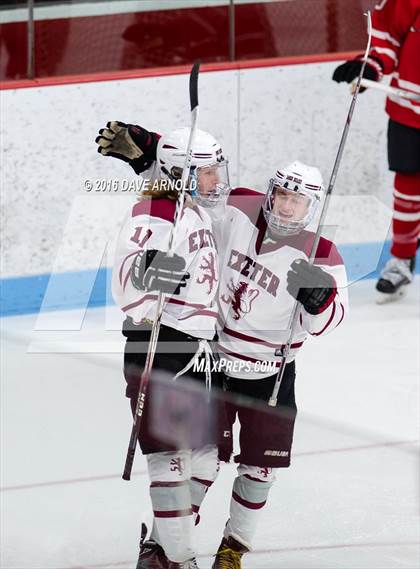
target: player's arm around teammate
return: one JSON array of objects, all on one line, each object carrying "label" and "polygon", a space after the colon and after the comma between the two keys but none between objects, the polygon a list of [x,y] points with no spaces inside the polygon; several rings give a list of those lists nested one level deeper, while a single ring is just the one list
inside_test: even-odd
[{"label": "player's arm around teammate", "polygon": [[[215,300],[219,278],[218,255],[213,234],[211,221],[204,208],[195,204],[193,198],[195,184],[189,179],[187,200],[176,228],[174,255],[169,257],[166,252],[176,209],[177,184],[168,184],[179,180],[185,158],[189,129],[180,129],[160,138],[157,149],[160,167],[158,177],[131,207],[125,220],[118,239],[113,276],[113,296],[126,317],[122,333],[127,337],[124,360],[124,375],[127,383],[126,394],[130,399],[132,410],[136,405],[140,376],[145,363],[147,350],[159,290],[166,295],[157,350],[145,408],[143,412],[139,438],[140,445],[147,458],[154,523],[151,536],[141,544],[138,569],[157,567],[188,569],[196,567],[193,537],[193,528],[196,515],[194,504],[198,495],[204,494],[214,481],[218,471],[217,433],[209,432],[204,434],[199,448],[187,448],[166,440],[159,435],[153,410],[153,378],[163,371],[171,376],[180,375],[177,381],[182,382],[185,372],[188,377],[210,387],[208,369],[195,372],[191,364],[201,355],[210,365],[211,351],[207,341],[213,339],[216,319]],[[176,412],[169,398],[163,413]],[[193,173],[202,159],[193,157]],[[201,147],[193,146],[193,155],[200,154]]]},{"label": "player's arm around teammate", "polygon": [[[219,282],[219,261],[209,211],[214,210],[229,190],[227,164],[220,146],[212,136],[202,131],[196,133],[186,207],[182,213],[176,230],[175,255],[171,258],[165,253],[175,211],[176,188],[181,177],[189,133],[189,128],[178,129],[162,137],[137,126],[114,121],[101,130],[96,140],[101,154],[125,160],[139,174],[146,171],[146,177],[150,177],[149,190],[144,192],[129,213],[120,234],[113,277],[113,292],[115,300],[127,316],[123,332],[127,338],[124,369],[127,386],[126,392],[133,409],[137,398],[139,378],[147,354],[137,348],[148,343],[158,290],[165,292],[165,303],[158,345],[177,346],[171,351],[156,354],[154,369],[167,371],[173,376],[191,366],[195,353],[202,351],[206,358],[204,370],[195,372],[191,367],[186,375],[203,383],[211,381],[209,370],[209,348],[202,343],[213,338],[217,313],[214,304]],[[154,406],[150,403],[143,413],[139,443],[147,457],[151,485],[150,490],[154,514],[154,526],[149,539],[141,544],[137,569],[162,566],[168,569],[196,567],[192,539],[192,526],[199,518],[196,503],[200,503],[215,479],[219,468],[217,442],[218,430],[205,434],[201,448],[175,448],[156,438],[149,408]],[[219,409],[212,407],[213,413],[217,416]],[[213,389],[218,375],[213,375]]]}]

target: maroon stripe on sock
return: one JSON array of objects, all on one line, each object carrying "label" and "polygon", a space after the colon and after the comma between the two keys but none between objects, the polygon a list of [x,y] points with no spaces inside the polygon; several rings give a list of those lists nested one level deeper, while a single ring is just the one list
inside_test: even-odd
[{"label": "maroon stripe on sock", "polygon": [[191,508],[184,510],[161,511],[155,511],[154,509],[154,516],[157,518],[168,518],[179,517],[183,517],[191,515],[193,513]]},{"label": "maroon stripe on sock", "polygon": [[192,504],[192,510],[194,513],[198,513],[200,508],[200,507],[194,504]]},{"label": "maroon stripe on sock", "polygon": [[253,481],[261,482],[265,482],[257,478],[251,476],[247,474],[245,475],[244,476],[244,477]]},{"label": "maroon stripe on sock", "polygon": [[260,509],[265,505],[266,501],[259,503],[252,503],[248,501],[244,500],[244,499],[234,492],[232,494],[233,499],[240,504],[245,507],[249,509],[253,509],[255,510]]},{"label": "maroon stripe on sock", "polygon": [[195,481],[205,486],[210,487],[213,483],[213,481],[206,480],[197,478],[198,477],[191,477],[191,480]]},{"label": "maroon stripe on sock", "polygon": [[187,484],[187,482],[186,481],[182,481],[176,482],[177,481],[171,482],[167,482],[153,481],[155,482],[151,482],[150,486],[151,488],[156,487],[177,487],[182,486]]}]

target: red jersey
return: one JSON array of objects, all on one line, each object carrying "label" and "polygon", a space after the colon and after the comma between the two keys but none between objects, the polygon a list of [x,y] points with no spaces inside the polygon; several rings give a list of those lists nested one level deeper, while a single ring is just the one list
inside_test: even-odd
[{"label": "red jersey", "polygon": [[[376,6],[372,16],[373,32],[371,54],[382,61],[385,74],[392,74],[391,85],[420,94],[420,0],[381,0]],[[391,119],[399,123],[416,128],[420,128],[420,102],[416,102],[391,95],[387,98],[386,110]]]}]

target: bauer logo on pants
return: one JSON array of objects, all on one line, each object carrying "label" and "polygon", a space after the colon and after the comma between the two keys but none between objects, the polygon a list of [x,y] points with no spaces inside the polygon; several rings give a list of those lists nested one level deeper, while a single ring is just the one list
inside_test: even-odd
[{"label": "bauer logo on pants", "polygon": [[271,456],[284,457],[288,457],[289,455],[289,451],[284,451],[270,450],[266,450],[264,453],[265,456]]}]

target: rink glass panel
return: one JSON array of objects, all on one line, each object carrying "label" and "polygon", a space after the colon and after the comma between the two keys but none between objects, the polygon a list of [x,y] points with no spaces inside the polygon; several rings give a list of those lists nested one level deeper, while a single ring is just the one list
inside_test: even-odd
[{"label": "rink glass panel", "polygon": [[[51,77],[92,73],[156,68],[188,64],[199,58],[204,63],[342,52],[363,49],[365,33],[363,12],[375,4],[375,0],[294,0],[264,1],[234,0],[110,0],[94,2],[78,1],[5,0],[0,7],[0,80],[11,80],[35,77]],[[33,64],[28,64],[29,53]]]}]

